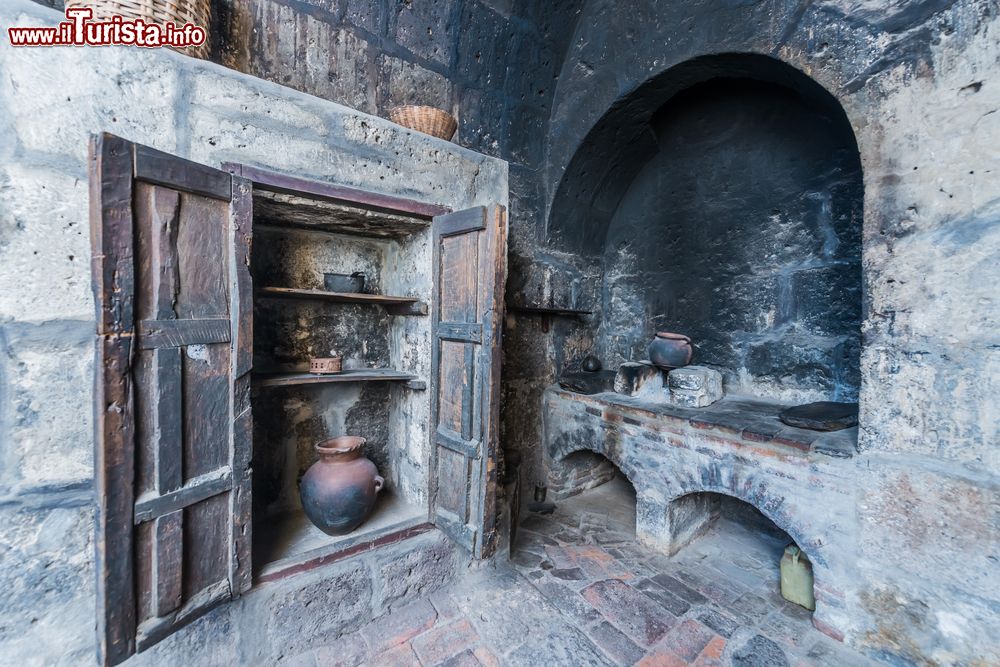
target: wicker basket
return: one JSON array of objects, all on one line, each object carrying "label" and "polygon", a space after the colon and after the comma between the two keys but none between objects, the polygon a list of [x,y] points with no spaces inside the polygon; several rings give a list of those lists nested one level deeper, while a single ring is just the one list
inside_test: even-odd
[{"label": "wicker basket", "polygon": [[409,105],[395,108],[390,111],[390,119],[394,122],[405,127],[443,139],[450,140],[454,134],[457,127],[457,122],[454,116],[447,112],[433,107]]},{"label": "wicker basket", "polygon": [[[172,21],[177,27],[187,23],[192,23],[205,29],[208,35],[211,12],[211,0],[65,0],[65,7],[88,7],[93,9],[93,20],[106,20],[115,15],[128,19],[141,19],[147,22],[163,25]],[[206,59],[209,54],[209,43],[207,39],[200,45],[176,50],[191,56]]]}]

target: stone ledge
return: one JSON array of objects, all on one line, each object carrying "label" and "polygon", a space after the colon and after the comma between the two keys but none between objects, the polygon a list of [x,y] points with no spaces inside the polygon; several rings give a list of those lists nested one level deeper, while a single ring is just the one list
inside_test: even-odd
[{"label": "stone ledge", "polygon": [[585,412],[611,422],[623,422],[640,427],[648,423],[695,428],[722,439],[752,446],[767,445],[798,455],[816,454],[837,458],[852,458],[857,448],[858,427],[831,432],[821,432],[787,426],[779,420],[778,415],[786,406],[776,403],[740,397],[726,397],[713,405],[703,408],[687,408],[671,404],[655,403],[610,392],[588,395],[584,395],[554,387],[548,390],[556,395],[585,404]]}]

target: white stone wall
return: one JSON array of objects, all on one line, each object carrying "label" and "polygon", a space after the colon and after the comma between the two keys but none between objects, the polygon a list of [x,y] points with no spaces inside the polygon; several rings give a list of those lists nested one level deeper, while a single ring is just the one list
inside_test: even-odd
[{"label": "white stone wall", "polygon": [[[395,126],[383,120],[214,65],[165,50],[110,48],[13,48],[0,38],[0,387],[0,615],[0,663],[24,665],[88,664],[94,661],[93,429],[92,412],[94,309],[90,286],[87,143],[90,134],[103,131],[211,166],[233,161],[459,208],[507,202],[507,164]],[[206,636],[224,637],[241,627],[240,613],[256,605],[269,609],[299,595],[304,582],[294,579],[252,592],[245,602],[211,615],[198,625]],[[25,0],[5,0],[0,6],[0,26],[53,24],[61,15]],[[216,652],[197,641],[185,659],[200,664],[237,663],[241,656],[223,648]],[[377,612],[392,602],[378,584],[363,591],[358,619]],[[306,633],[315,623],[307,620],[300,631],[288,623],[286,631]],[[330,614],[330,608],[319,605],[301,613]],[[196,640],[184,635],[175,639],[177,647]],[[259,653],[253,659],[274,660],[277,656]],[[455,564],[442,555],[440,568]],[[326,624],[327,634],[340,626]]]}]

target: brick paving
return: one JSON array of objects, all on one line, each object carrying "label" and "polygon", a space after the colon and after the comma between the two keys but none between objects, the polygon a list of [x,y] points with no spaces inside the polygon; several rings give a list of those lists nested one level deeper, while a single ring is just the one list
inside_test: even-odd
[{"label": "brick paving", "polygon": [[795,667],[815,665],[846,667],[872,664],[868,660],[816,630],[811,624],[809,612],[780,598],[777,562],[785,545],[778,539],[727,520],[671,558],[640,546],[634,537],[634,498],[628,485],[618,480],[560,503],[552,516],[524,516],[510,563],[498,562],[471,571],[451,587],[396,610],[359,631],[283,662],[303,667],[354,666],[515,666],[564,665],[575,667],[613,665],[727,667]]}]

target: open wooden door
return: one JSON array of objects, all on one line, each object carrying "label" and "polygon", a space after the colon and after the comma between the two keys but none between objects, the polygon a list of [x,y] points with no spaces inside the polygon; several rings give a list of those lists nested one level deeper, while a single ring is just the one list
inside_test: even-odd
[{"label": "open wooden door", "polygon": [[479,559],[490,556],[495,548],[496,500],[499,450],[498,427],[501,338],[503,322],[503,293],[506,276],[506,212],[502,206],[471,208],[433,218],[435,289],[433,331],[431,512],[436,525]]},{"label": "open wooden door", "polygon": [[187,161],[106,134],[93,139],[91,155],[91,223],[93,247],[93,283],[97,313],[95,413],[96,434],[98,647],[100,663],[111,666],[150,646],[220,602],[231,599],[250,587],[250,389],[252,305],[249,266],[251,206],[250,183],[224,172]]}]

